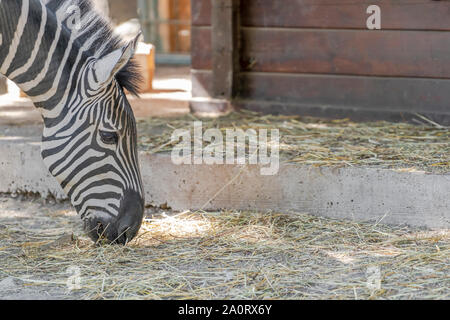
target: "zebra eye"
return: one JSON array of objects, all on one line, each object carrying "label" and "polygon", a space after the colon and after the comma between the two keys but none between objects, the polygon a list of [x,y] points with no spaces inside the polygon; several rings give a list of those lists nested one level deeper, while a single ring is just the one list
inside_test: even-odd
[{"label": "zebra eye", "polygon": [[117,144],[119,139],[118,135],[116,132],[106,131],[102,131],[100,130],[99,132],[102,142],[106,144]]}]

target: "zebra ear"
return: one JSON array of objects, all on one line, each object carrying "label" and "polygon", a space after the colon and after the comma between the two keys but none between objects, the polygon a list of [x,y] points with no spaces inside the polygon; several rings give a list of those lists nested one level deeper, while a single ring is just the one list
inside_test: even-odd
[{"label": "zebra ear", "polygon": [[113,78],[130,60],[133,56],[135,52],[137,46],[138,40],[141,35],[141,31],[133,40],[123,47],[115,50],[101,58],[95,61],[92,67],[92,70],[95,76],[94,78],[97,83],[98,87],[111,82]]}]

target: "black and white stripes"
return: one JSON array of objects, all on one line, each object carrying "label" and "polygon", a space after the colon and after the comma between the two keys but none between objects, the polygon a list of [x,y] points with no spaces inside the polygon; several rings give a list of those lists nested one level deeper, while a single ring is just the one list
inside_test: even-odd
[{"label": "black and white stripes", "polygon": [[131,239],[137,232],[142,221],[144,197],[136,146],[136,125],[133,113],[125,95],[124,89],[136,94],[139,77],[132,59],[137,39],[125,45],[113,35],[109,26],[92,8],[89,0],[0,0],[0,72],[16,83],[33,101],[42,114],[44,121],[42,144],[42,156],[50,172],[60,183],[84,221],[86,229],[95,240],[101,233],[110,240],[123,243]]}]

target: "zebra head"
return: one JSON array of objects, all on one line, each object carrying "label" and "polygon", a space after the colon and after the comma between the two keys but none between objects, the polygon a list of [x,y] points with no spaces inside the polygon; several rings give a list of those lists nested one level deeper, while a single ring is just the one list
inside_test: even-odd
[{"label": "zebra head", "polygon": [[136,235],[142,223],[144,210],[144,196],[138,158],[136,121],[124,91],[128,90],[135,94],[136,87],[134,82],[138,77],[132,59],[139,35],[125,46],[114,45],[105,50],[100,57],[86,56],[78,69],[72,70],[74,77],[63,112],[59,112],[56,117],[48,116],[52,111],[44,111],[44,127],[41,152],[44,161],[50,172],[58,181],[83,221],[84,229],[93,240],[106,239],[114,243],[125,244]]},{"label": "zebra head", "polygon": [[0,0],[0,72],[16,83],[32,100],[41,113],[44,120],[44,127],[41,151],[44,162],[53,176],[57,179],[79,214],[89,235],[96,241],[101,236],[113,242],[126,243],[136,235],[142,222],[144,209],[144,196],[137,152],[136,121],[124,92],[137,93],[137,81],[140,76],[132,59],[139,35],[126,45],[114,34],[108,22],[92,10],[91,0]]},{"label": "zebra head", "polygon": [[143,218],[144,204],[144,196],[138,159],[136,122],[131,108],[123,89],[117,78],[133,57],[137,38],[126,46],[116,49],[100,58],[87,59],[78,76],[77,88],[71,98],[66,113],[57,119],[45,119],[42,147],[42,157],[50,172],[59,182],[83,220],[85,229],[91,238],[96,242],[100,236],[117,243],[125,243],[133,238],[139,230]]}]

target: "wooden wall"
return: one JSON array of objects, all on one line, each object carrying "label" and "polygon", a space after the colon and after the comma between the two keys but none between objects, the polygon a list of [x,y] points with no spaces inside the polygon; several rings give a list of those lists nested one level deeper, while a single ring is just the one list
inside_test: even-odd
[{"label": "wooden wall", "polygon": [[175,24],[161,23],[159,26],[159,34],[163,51],[170,53],[190,53],[191,37],[189,21],[191,20],[191,5],[190,0],[158,0],[158,11],[159,19],[168,20],[179,20],[187,23],[179,24]]},{"label": "wooden wall", "polygon": [[[171,45],[172,51],[179,52],[190,52],[190,44],[191,40],[190,35],[190,25],[186,24],[180,25],[171,25],[171,34],[174,34],[171,38]],[[191,9],[190,0],[171,0],[170,14],[170,18],[189,22],[191,15]]]},{"label": "wooden wall", "polygon": [[[450,1],[412,0],[380,0],[376,2],[381,8],[382,30],[366,30],[366,9],[374,1],[360,0],[240,0],[240,11],[239,88],[234,101],[235,106],[264,111],[337,117],[351,117],[357,119],[381,119],[399,120],[411,118],[416,112],[426,115],[439,122],[450,124]],[[211,41],[211,0],[192,0],[192,69],[194,97],[209,97],[213,95],[211,86],[213,65]]]}]

